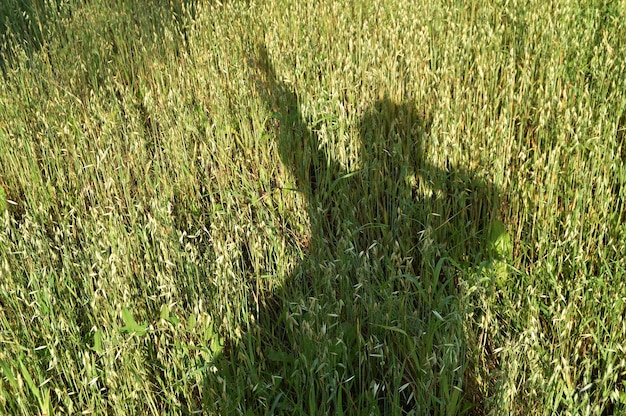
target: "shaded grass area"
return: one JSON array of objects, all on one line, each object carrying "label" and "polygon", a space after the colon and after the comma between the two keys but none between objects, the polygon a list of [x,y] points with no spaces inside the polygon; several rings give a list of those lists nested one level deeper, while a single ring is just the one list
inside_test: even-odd
[{"label": "shaded grass area", "polygon": [[31,1],[26,0],[5,1],[0,8],[0,68],[6,76],[7,64],[16,57],[12,46],[18,44],[24,52],[30,53],[39,49],[47,37],[49,30],[48,26],[55,23],[63,17],[67,11],[71,12],[72,7],[62,10],[62,2],[53,3],[40,0]]},{"label": "shaded grass area", "polygon": [[[80,15],[75,17],[74,12],[90,7],[89,2],[80,0],[8,0],[0,6],[0,68],[7,77],[7,67],[19,60],[19,54],[31,57],[38,52],[47,57],[49,65],[55,66],[57,55],[48,53],[48,48],[56,43],[71,41],[66,35],[86,36],[80,46],[95,55],[105,51],[89,50],[96,45],[89,42],[94,33],[88,30],[81,32],[66,29],[77,20],[83,20]],[[108,22],[99,22],[98,26],[103,26],[97,35],[110,37],[114,40],[116,36],[123,36],[116,42],[112,42],[113,53],[117,53],[119,41],[125,46],[130,46],[126,34],[134,26],[133,38],[145,36],[162,38],[166,35],[167,29],[175,31],[186,40],[188,35],[189,23],[195,16],[195,2],[187,0],[161,0],[153,2],[147,8],[145,1],[118,1],[111,7],[103,8],[100,13],[112,12]],[[97,59],[86,66],[91,71],[98,70]],[[120,23],[126,26],[124,31],[118,31]],[[106,56],[95,56],[95,58],[106,58]]]},{"label": "shaded grass area", "polygon": [[624,8],[609,2],[447,3],[396,2],[392,4],[303,2],[296,4],[239,2],[226,5],[169,1],[147,4],[138,0],[107,5],[97,2],[12,3],[1,10],[24,20],[4,20],[0,127],[0,409],[7,414],[190,414],[196,412],[212,414],[620,414],[625,407],[624,318],[624,119]]},{"label": "shaded grass area", "polygon": [[[349,173],[328,155],[329,150],[320,145],[318,131],[309,129],[300,112],[299,97],[278,79],[265,48],[260,49],[261,95],[278,110],[276,135],[280,157],[295,177],[294,188],[280,187],[277,192],[299,192],[307,197],[310,231],[306,256],[258,313],[259,322],[228,355],[231,359],[230,383],[245,378],[255,387],[230,404],[240,411],[255,409],[262,403],[272,404],[272,412],[399,414],[405,412],[453,414],[474,406],[463,399],[463,373],[465,366],[465,344],[457,278],[449,267],[481,258],[481,233],[497,205],[497,196],[488,184],[450,166],[442,170],[423,160],[431,122],[412,102],[397,104],[385,97],[362,111],[357,130],[360,137],[358,167]],[[249,363],[255,363],[255,372],[248,373]],[[437,215],[448,210],[450,215]]]}]

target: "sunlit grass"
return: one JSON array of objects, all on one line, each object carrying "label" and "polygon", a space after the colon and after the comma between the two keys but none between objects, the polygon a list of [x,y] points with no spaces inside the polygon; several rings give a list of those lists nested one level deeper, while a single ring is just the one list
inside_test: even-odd
[{"label": "sunlit grass", "polygon": [[0,136],[0,413],[13,414],[478,414],[621,414],[626,408],[625,240],[626,36],[623,4],[602,2],[414,2],[247,2],[221,3],[134,0],[117,2],[15,1],[2,8],[1,40]]}]

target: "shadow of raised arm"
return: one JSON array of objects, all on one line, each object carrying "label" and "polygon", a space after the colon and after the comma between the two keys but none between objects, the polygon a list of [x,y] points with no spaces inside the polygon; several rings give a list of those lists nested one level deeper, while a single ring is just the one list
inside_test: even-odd
[{"label": "shadow of raised arm", "polygon": [[319,151],[319,145],[317,135],[310,130],[301,113],[299,97],[290,86],[278,78],[276,70],[265,46],[261,44],[258,48],[258,59],[255,66],[258,70],[257,89],[269,108],[274,112],[275,120],[279,130],[277,135],[279,155],[282,161],[295,176],[297,189],[310,195],[317,191],[318,181],[318,168],[321,164],[323,155]]},{"label": "shadow of raised arm", "polygon": [[309,215],[311,227],[313,250],[329,248],[333,246],[340,228],[345,219],[345,208],[334,197],[339,193],[333,192],[335,179],[347,176],[340,164],[328,156],[325,149],[321,147],[317,133],[311,130],[300,109],[300,98],[293,88],[279,78],[265,45],[260,45],[256,54],[257,58],[254,64],[257,74],[257,90],[273,113],[275,124],[278,128],[276,137],[280,159],[294,177],[296,191],[303,192],[308,198]]},{"label": "shadow of raised arm", "polygon": [[278,129],[277,139],[279,155],[284,165],[288,167],[295,178],[297,190],[304,192],[310,197],[319,195],[332,183],[332,179],[341,175],[341,169],[337,163],[328,159],[326,154],[320,147],[319,139],[316,132],[312,131],[304,118],[300,109],[300,98],[291,86],[279,79],[276,70],[265,45],[259,45],[258,50],[258,58],[255,65],[258,70],[257,88],[269,108],[273,111]]}]

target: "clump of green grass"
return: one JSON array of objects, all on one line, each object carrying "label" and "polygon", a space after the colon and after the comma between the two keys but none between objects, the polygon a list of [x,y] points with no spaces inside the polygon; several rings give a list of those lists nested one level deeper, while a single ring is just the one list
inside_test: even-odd
[{"label": "clump of green grass", "polygon": [[[254,3],[218,4],[134,1],[105,6],[102,2],[52,2],[28,8],[23,21],[1,27],[3,77],[0,81],[0,320],[0,408],[2,413],[209,414],[617,414],[626,406],[624,299],[624,141],[625,111],[623,7],[598,1],[519,4],[397,1],[393,4],[300,2],[296,4]],[[17,3],[0,10],[13,15]]]}]

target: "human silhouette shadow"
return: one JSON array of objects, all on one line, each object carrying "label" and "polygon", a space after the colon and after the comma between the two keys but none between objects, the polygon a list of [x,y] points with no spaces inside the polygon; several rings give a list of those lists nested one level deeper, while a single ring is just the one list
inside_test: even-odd
[{"label": "human silhouette shadow", "polygon": [[[292,172],[296,189],[282,189],[281,192],[302,192],[307,197],[310,225],[310,246],[305,256],[283,285],[270,296],[258,313],[258,329],[227,353],[234,367],[244,355],[247,365],[256,360],[256,390],[245,395],[238,405],[248,410],[263,402],[272,403],[272,413],[291,414],[304,408],[308,413],[397,414],[434,402],[423,397],[426,391],[445,400],[447,396],[443,386],[420,387],[432,382],[443,369],[428,363],[440,344],[449,339],[464,339],[461,323],[452,326],[456,334],[429,334],[435,341],[418,338],[430,331],[434,310],[439,315],[459,315],[457,277],[452,268],[441,270],[446,258],[456,265],[480,261],[483,231],[496,213],[497,191],[488,181],[447,164],[444,168],[428,162],[425,157],[431,126],[430,115],[411,101],[397,103],[388,98],[381,98],[362,113],[359,128],[361,162],[357,170],[348,171],[330,155],[301,113],[299,97],[289,86],[279,80],[266,49],[261,46],[256,64],[260,72],[259,91],[269,107],[276,111],[277,143],[281,161]],[[388,354],[395,354],[402,367],[390,368],[384,363]],[[463,379],[462,370],[456,369],[449,376]],[[399,392],[401,399],[394,402],[391,392]],[[401,357],[412,349],[414,357]],[[438,412],[425,406],[423,413]],[[475,402],[476,398],[467,396],[463,400]]]}]

